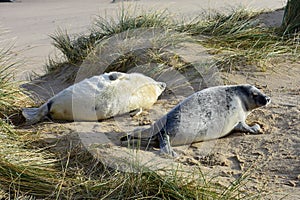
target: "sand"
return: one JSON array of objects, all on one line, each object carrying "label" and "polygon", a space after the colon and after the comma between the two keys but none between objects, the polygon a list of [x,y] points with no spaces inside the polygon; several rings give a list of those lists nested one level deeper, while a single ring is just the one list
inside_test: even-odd
[{"label": "sand", "polygon": [[[130,166],[134,169],[118,165],[119,160],[111,160],[111,155],[121,152],[118,156],[124,159],[129,154],[134,164],[139,159],[148,167],[166,167],[180,166],[190,170],[200,165],[202,170],[208,174],[218,175],[221,184],[225,185],[234,180],[250,169],[251,173],[245,189],[254,192],[262,191],[267,194],[263,199],[297,199],[300,195],[300,103],[300,63],[284,63],[264,72],[243,70],[230,74],[225,73],[221,74],[232,84],[249,83],[261,88],[267,95],[271,96],[272,102],[268,107],[259,109],[248,117],[248,123],[259,123],[263,129],[263,134],[255,135],[236,133],[221,139],[175,148],[181,156],[176,160],[161,157],[157,155],[157,149],[148,152],[140,151],[136,154],[124,147],[120,147],[116,140],[125,130],[131,130],[137,127],[145,127],[172,108],[179,101],[164,95],[151,110],[144,112],[141,116],[134,118],[127,115],[99,123],[89,123],[81,122],[60,124],[51,122],[50,126],[65,126],[69,131],[54,135],[50,128],[45,128],[44,141],[49,144],[55,144],[58,138],[65,138],[64,145],[73,139],[79,142],[84,148],[89,150],[94,156],[115,167],[119,167],[123,170],[135,170],[134,166]],[[97,14],[114,16],[121,3],[112,3],[108,1],[91,0],[85,1],[61,1],[55,0],[46,2],[30,0],[24,0],[17,3],[0,3],[0,19],[3,26],[11,30],[10,37],[16,37],[16,51],[21,49],[25,50],[20,56],[24,56],[25,64],[17,70],[17,79],[22,80],[26,79],[26,73],[36,72],[42,74],[45,61],[49,54],[56,54],[51,45],[49,34],[53,34],[58,27],[66,28],[72,34],[84,33],[90,27],[91,21]],[[181,13],[185,15],[194,15],[201,9],[209,10],[216,9],[223,10],[229,6],[237,6],[237,3],[257,9],[279,9],[286,3],[282,1],[241,1],[183,1],[150,1],[142,0],[137,3],[148,8],[167,8],[174,13]],[[41,84],[44,88],[49,84],[54,94],[66,87],[62,82],[66,73],[73,73],[66,69],[64,73],[60,73],[55,81],[53,77],[44,77]],[[282,17],[282,11],[277,11],[261,16],[264,26],[278,26]],[[44,89],[39,91],[42,97],[44,92],[50,89]],[[42,123],[36,126],[49,126],[49,123]],[[65,149],[65,145],[58,148]]]}]

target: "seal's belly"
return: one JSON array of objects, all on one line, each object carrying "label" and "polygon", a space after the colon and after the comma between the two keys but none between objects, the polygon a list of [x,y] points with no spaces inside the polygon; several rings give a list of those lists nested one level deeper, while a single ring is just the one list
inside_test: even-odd
[{"label": "seal's belly", "polygon": [[[224,119],[226,120],[219,120],[214,122],[216,123],[210,123],[209,125],[205,125],[201,126],[200,124],[196,124],[197,128],[188,128],[184,130],[178,131],[174,137],[172,137],[171,142],[172,145],[184,145],[208,140],[220,138],[224,136],[225,136],[232,131],[234,127],[238,124],[238,120],[228,120]],[[194,125],[191,125],[191,127],[195,127],[195,123]]]}]

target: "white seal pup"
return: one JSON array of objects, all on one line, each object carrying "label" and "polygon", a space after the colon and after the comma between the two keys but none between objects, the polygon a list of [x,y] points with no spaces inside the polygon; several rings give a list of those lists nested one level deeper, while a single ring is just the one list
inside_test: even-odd
[{"label": "white seal pup", "polygon": [[166,154],[173,156],[177,155],[172,149],[171,145],[184,145],[207,140],[219,138],[225,136],[234,130],[253,133],[258,133],[260,129],[259,125],[250,126],[245,123],[246,118],[252,110],[270,103],[270,98],[255,87],[250,85],[233,85],[231,86],[218,86],[205,89],[191,95],[176,106],[169,112],[155,123],[148,129],[140,131],[135,131],[130,135],[122,137],[120,141],[141,140],[142,144],[150,144],[150,142],[159,142],[160,152]]},{"label": "white seal pup", "polygon": [[27,124],[34,124],[46,117],[49,117],[50,119],[88,121],[95,121],[105,119],[133,111],[144,109],[148,109],[155,103],[162,92],[164,91],[166,84],[162,82],[157,82],[151,78],[139,73],[133,73],[129,74],[118,72],[110,72],[84,80],[69,87],[60,92],[38,108],[24,108],[22,113],[26,120]]}]

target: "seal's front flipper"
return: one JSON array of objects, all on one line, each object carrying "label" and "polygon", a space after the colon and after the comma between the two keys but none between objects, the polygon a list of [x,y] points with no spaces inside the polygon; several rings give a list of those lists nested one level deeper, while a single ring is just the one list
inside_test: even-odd
[{"label": "seal's front flipper", "polygon": [[178,157],[177,153],[172,149],[170,142],[169,135],[168,135],[164,133],[159,133],[158,139],[159,137],[160,151],[160,155],[167,155],[173,157]]},{"label": "seal's front flipper", "polygon": [[261,129],[259,125],[257,124],[256,123],[253,127],[252,125],[251,127],[244,122],[239,122],[234,128],[233,130],[236,131],[247,132],[257,134],[261,133],[260,131]]},{"label": "seal's front flipper", "polygon": [[130,116],[133,117],[139,116],[143,111],[143,109],[141,108],[139,108],[130,112]]}]

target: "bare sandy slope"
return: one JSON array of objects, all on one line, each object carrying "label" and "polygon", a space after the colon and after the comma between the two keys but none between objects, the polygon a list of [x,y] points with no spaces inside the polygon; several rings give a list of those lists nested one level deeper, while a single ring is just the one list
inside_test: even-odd
[{"label": "bare sandy slope", "polygon": [[[49,55],[57,53],[51,45],[51,39],[48,37],[55,32],[58,28],[67,29],[70,34],[79,34],[84,32],[89,28],[92,21],[97,15],[106,16],[115,16],[117,11],[122,6],[121,1],[115,1],[118,3],[113,3],[109,0],[87,0],[83,1],[79,0],[20,0],[15,3],[0,3],[0,26],[10,30],[9,38],[16,37],[16,54],[19,54],[18,58],[22,56],[25,63],[17,70],[16,77],[23,80],[34,71],[40,74],[44,73],[44,65]],[[243,6],[255,9],[275,9],[283,7],[286,1],[284,0],[217,0],[213,1],[201,0],[187,0],[183,1],[173,0],[142,0],[138,1],[134,1],[133,4],[149,9],[168,9],[173,13],[191,16],[199,14],[199,11],[204,10],[209,12],[214,9],[222,10],[234,7]]]}]

